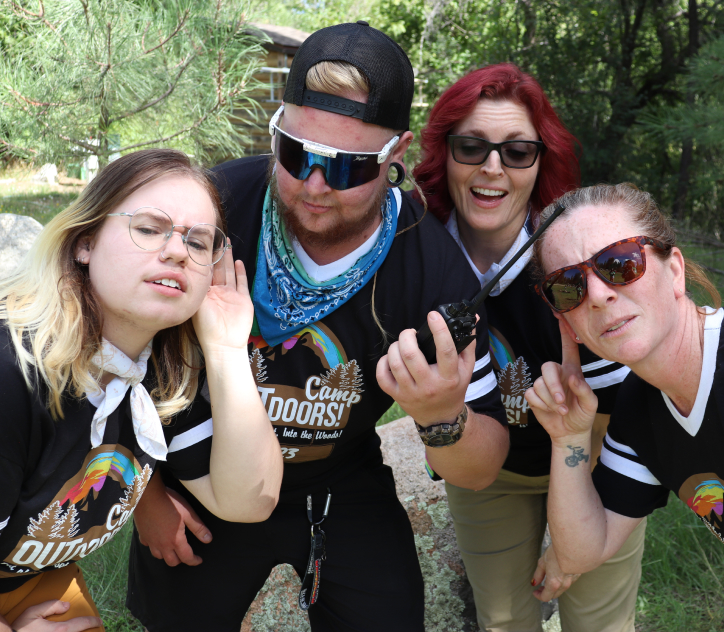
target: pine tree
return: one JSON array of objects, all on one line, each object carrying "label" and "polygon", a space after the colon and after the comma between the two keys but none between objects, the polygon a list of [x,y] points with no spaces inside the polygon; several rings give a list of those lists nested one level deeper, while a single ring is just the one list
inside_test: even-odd
[{"label": "pine tree", "polygon": [[267,375],[264,356],[259,349],[255,349],[251,356],[249,357],[250,365],[255,372],[255,380],[257,384],[264,382],[267,378]]},{"label": "pine tree", "polygon": [[322,378],[320,385],[320,387],[327,386],[333,389],[342,389],[346,388],[344,385],[346,379],[347,367],[345,364],[340,363],[328,371]]},{"label": "pine tree", "polygon": [[61,512],[57,514],[57,519],[53,527],[49,537],[52,539],[60,539],[67,540],[71,539],[78,533],[79,527],[78,523],[79,519],[78,513],[75,505],[71,503],[68,508],[64,513]]},{"label": "pine tree", "polygon": [[503,395],[512,395],[517,385],[517,371],[514,363],[507,363],[498,376],[498,385],[500,390]]},{"label": "pine tree", "polygon": [[364,384],[361,370],[357,362],[353,359],[347,364],[342,388],[355,390],[360,393],[365,391],[361,388]]},{"label": "pine tree", "polygon": [[0,147],[20,157],[54,162],[97,155],[101,166],[114,154],[152,146],[171,146],[188,151],[201,160],[238,154],[243,134],[229,119],[249,117],[257,104],[247,96],[256,83],[251,77],[261,62],[262,50],[259,37],[246,28],[244,4],[231,0],[169,0],[157,3],[144,0],[55,0],[51,2],[3,0],[4,11],[10,10],[26,36],[15,43],[7,41],[0,59]]},{"label": "pine tree", "polygon": [[37,520],[31,518],[28,528],[28,535],[36,539],[52,538],[53,531],[57,522],[60,518],[62,514],[62,509],[59,501],[56,501],[44,509],[42,513],[38,516]]},{"label": "pine tree", "polygon": [[531,377],[528,367],[523,358],[522,357],[517,358],[514,366],[515,368],[515,380],[512,393],[514,395],[520,395],[524,394],[526,390],[532,386]]}]

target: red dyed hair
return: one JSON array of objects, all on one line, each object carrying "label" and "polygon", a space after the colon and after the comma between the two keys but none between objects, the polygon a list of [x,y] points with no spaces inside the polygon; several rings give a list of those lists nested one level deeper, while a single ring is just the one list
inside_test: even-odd
[{"label": "red dyed hair", "polygon": [[538,82],[530,75],[523,72],[513,63],[502,63],[485,67],[467,74],[444,92],[433,108],[426,126],[421,133],[423,160],[413,169],[413,175],[426,197],[429,210],[445,223],[453,209],[453,202],[448,190],[447,175],[447,137],[455,125],[471,113],[480,99],[509,100],[525,107],[533,124],[546,148],[539,157],[540,163],[538,176],[530,198],[532,212],[535,217],[556,198],[580,185],[580,169],[575,149],[580,143],[562,124]]}]

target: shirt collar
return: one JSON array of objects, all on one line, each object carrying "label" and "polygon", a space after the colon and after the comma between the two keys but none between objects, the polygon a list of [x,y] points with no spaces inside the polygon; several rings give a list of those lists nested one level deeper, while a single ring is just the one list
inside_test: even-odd
[{"label": "shirt collar", "polygon": [[[461,248],[473,271],[476,275],[483,288],[510,260],[519,250],[530,237],[533,231],[532,220],[530,212],[521,230],[512,246],[498,263],[493,263],[487,273],[481,273],[473,262],[460,237],[459,232],[456,209],[453,209],[445,227]],[[532,257],[532,248],[529,248],[499,281],[490,293],[490,296],[497,296],[509,286],[526,266]]]}]

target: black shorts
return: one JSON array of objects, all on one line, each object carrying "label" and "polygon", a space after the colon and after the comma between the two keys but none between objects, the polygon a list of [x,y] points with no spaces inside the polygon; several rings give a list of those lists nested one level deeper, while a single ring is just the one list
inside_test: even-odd
[{"label": "black shorts", "polygon": [[[308,611],[313,632],[424,632],[423,582],[409,518],[397,498],[391,468],[381,464],[356,472],[333,485],[329,514],[322,527],[326,535],[327,560],[322,563],[319,599]],[[214,540],[203,545],[187,532],[191,546],[204,562],[195,568],[183,565],[172,567],[150,555],[149,548],[141,545],[134,529],[130,560],[127,606],[150,632],[198,632],[205,629],[220,632],[238,632],[244,615],[274,566],[288,562],[303,578],[310,551],[310,527],[303,493],[297,501],[280,502],[268,521],[250,524],[225,522],[212,515],[186,492],[185,496],[211,531]],[[316,520],[321,512],[327,492],[313,494]]]}]

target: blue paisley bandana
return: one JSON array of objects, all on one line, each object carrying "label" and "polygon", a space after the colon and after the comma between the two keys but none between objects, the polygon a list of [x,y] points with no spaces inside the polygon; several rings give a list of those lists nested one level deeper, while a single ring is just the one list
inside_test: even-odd
[{"label": "blue paisley bandana", "polygon": [[259,239],[257,255],[257,266],[252,295],[255,312],[255,326],[251,333],[259,333],[270,346],[280,344],[305,327],[327,316],[347,301],[371,279],[382,263],[390,249],[396,232],[398,212],[395,198],[390,189],[382,204],[382,225],[380,233],[374,246],[343,274],[324,282],[317,282],[310,278],[295,255],[268,187],[262,213],[262,227]]}]

